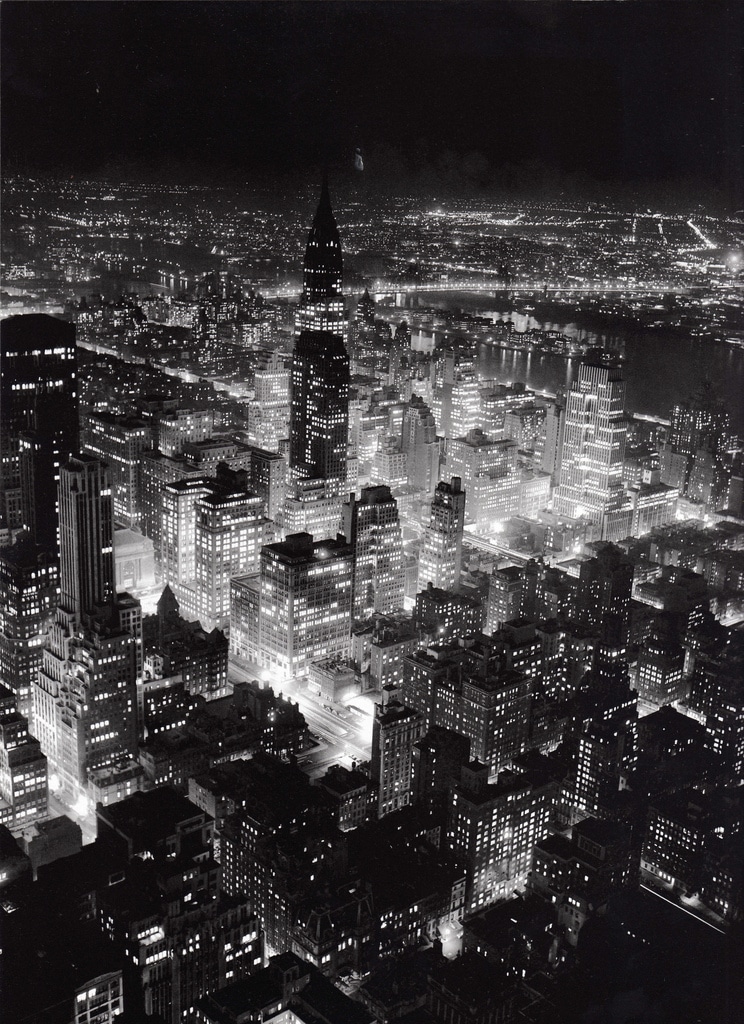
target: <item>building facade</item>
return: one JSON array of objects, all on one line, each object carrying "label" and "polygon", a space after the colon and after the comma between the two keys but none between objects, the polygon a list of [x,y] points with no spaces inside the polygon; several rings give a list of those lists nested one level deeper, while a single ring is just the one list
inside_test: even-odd
[{"label": "building facade", "polygon": [[419,569],[419,590],[423,589],[430,583],[443,590],[451,590],[459,586],[462,554],[462,544],[465,516],[466,494],[462,487],[460,478],[454,477],[450,482],[440,481],[436,488],[431,507],[429,521],[423,536]]},{"label": "building facade", "polygon": [[353,616],[355,620],[362,620],[375,613],[389,614],[402,609],[404,601],[405,577],[402,537],[397,504],[388,486],[363,488],[358,500],[353,494],[343,506],[343,532],[354,552],[354,585]]},{"label": "building facade", "polygon": [[554,495],[554,511],[559,515],[590,518],[606,537],[608,516],[622,508],[625,502],[622,480],[627,427],[625,415],[625,384],[619,364],[606,360],[600,350],[594,350],[580,364],[578,376],[567,396],[559,483]]},{"label": "building facade", "polygon": [[311,534],[294,534],[279,543],[264,546],[260,561],[260,601],[259,646],[262,663],[277,680],[306,675],[314,659],[347,653],[350,644],[353,580],[353,556],[351,548],[341,539],[314,542]]}]

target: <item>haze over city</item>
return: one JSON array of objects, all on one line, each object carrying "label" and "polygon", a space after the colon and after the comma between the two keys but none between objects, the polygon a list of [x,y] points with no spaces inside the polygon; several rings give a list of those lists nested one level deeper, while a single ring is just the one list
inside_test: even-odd
[{"label": "haze over city", "polygon": [[8,3],[0,7],[3,35],[0,387],[0,1015],[19,1024],[243,1024],[377,1024],[734,1021],[741,1003],[744,546],[744,213],[742,209],[742,6],[731,3],[168,2]]}]

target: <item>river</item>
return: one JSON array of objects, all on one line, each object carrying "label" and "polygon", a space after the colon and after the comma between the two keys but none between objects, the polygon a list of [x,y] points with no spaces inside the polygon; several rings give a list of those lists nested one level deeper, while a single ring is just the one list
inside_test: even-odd
[{"label": "river", "polygon": [[[627,383],[627,411],[670,419],[673,404],[694,392],[705,377],[710,378],[729,410],[733,432],[744,438],[744,349],[723,343],[700,340],[661,330],[586,327],[579,320],[561,319],[552,311],[550,320],[516,311],[511,307],[496,308],[493,297],[456,293],[432,302],[431,295],[426,296],[426,305],[458,307],[495,319],[510,320],[520,332],[532,328],[558,331],[603,347],[612,348],[625,347],[624,373]],[[570,384],[579,360],[528,352],[516,352],[485,345],[480,350],[480,368],[483,375],[524,382],[530,387],[554,393]]]}]

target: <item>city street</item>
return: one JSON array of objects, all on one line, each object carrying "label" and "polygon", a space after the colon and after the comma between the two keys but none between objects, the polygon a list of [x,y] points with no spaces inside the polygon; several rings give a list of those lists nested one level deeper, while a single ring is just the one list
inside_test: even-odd
[{"label": "city street", "polygon": [[[333,763],[351,767],[353,762],[367,761],[370,757],[372,732],[372,716],[350,712],[339,704],[336,709],[339,715],[327,710],[327,702],[304,691],[298,691],[295,685],[290,683],[281,690],[283,696],[297,703],[308,724],[309,730],[321,740],[320,744],[299,756],[299,760],[309,775],[313,778],[323,774]],[[233,681],[255,681],[257,674],[234,659],[230,659],[229,678]],[[349,703],[359,707],[372,705],[368,696],[354,699]]]}]

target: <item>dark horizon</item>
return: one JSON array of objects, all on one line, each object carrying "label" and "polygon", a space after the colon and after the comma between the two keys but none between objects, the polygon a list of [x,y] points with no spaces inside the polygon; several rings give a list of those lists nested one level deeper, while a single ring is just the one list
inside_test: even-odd
[{"label": "dark horizon", "polygon": [[[132,175],[222,182],[275,178],[290,184],[328,165],[337,175],[364,178],[367,187],[446,188],[454,192],[530,191],[540,192],[681,194],[734,209],[741,206],[742,182],[742,9],[731,3],[700,3],[670,4],[442,3],[19,3],[3,3],[3,162],[6,172],[126,177]],[[361,150],[365,171],[354,171],[355,150]]]}]

